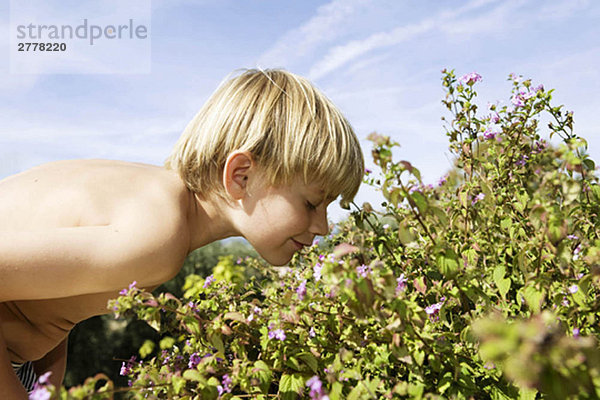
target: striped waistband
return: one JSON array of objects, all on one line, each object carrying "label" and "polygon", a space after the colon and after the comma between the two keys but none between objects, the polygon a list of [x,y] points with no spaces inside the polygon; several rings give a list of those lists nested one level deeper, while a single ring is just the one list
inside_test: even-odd
[{"label": "striped waistband", "polygon": [[11,362],[11,364],[17,377],[27,392],[31,392],[34,388],[37,377],[34,370],[32,362],[28,362],[22,363]]},{"label": "striped waistband", "polygon": [[15,372],[19,370],[25,363],[19,363],[11,361],[11,363],[12,367]]}]

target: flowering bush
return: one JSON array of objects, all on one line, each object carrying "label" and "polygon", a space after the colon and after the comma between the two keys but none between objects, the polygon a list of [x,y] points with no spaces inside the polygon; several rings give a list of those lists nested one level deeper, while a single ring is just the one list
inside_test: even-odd
[{"label": "flowering bush", "polygon": [[[476,104],[475,86],[482,78],[474,72],[457,79],[452,71],[443,71],[444,103],[453,115],[446,128],[450,149],[456,157],[456,167],[434,186],[423,184],[419,171],[409,161],[393,161],[394,141],[373,132],[373,156],[380,173],[367,171],[366,182],[380,189],[385,200],[379,212],[366,202],[327,240],[294,257],[289,268],[271,268],[256,260],[242,261],[245,268],[261,270],[266,278],[240,282],[236,263],[223,259],[216,274],[206,277],[188,275],[182,299],[168,294],[155,296],[131,286],[110,305],[118,315],[134,313],[163,334],[159,343],[147,342],[140,350],[141,360],[124,361],[121,373],[129,378],[130,387],[116,390],[92,377],[84,386],[61,391],[62,398],[109,397],[114,391],[125,391],[131,398],[230,399],[254,398],[367,399],[388,398],[475,399],[598,398],[600,394],[600,353],[597,342],[600,280],[600,242],[598,224],[600,192],[594,163],[585,152],[586,141],[574,135],[572,114],[550,104],[551,92],[511,74],[512,90],[510,105],[492,105],[482,114]],[[557,134],[563,141],[557,148],[541,137],[540,117],[549,119],[548,140]]]}]

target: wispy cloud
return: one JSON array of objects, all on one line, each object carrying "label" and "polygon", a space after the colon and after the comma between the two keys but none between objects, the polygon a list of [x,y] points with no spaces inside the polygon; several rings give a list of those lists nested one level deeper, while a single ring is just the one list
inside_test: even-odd
[{"label": "wispy cloud", "polygon": [[423,34],[434,29],[439,25],[459,16],[463,14],[490,4],[496,2],[496,0],[475,0],[462,7],[456,9],[444,11],[433,17],[425,18],[419,22],[398,27],[390,31],[384,32],[377,32],[364,39],[350,41],[344,44],[333,47],[323,58],[314,64],[309,73],[309,77],[314,80],[321,78],[326,75],[365,54],[374,50],[387,47],[401,43]]},{"label": "wispy cloud", "polygon": [[544,2],[544,3],[537,14],[538,18],[543,19],[563,19],[570,16],[575,12],[580,11],[590,6],[590,0],[568,0],[570,1],[554,2]]},{"label": "wispy cloud", "polygon": [[360,8],[368,5],[371,0],[334,0],[318,8],[315,15],[302,25],[287,32],[267,51],[259,57],[257,63],[260,67],[283,66],[288,67],[300,59],[310,54],[320,47],[335,41],[349,29],[348,19],[360,10]]},{"label": "wispy cloud", "polygon": [[525,0],[514,0],[510,2],[504,2],[490,10],[486,10],[479,15],[461,16],[457,16],[451,20],[444,20],[439,23],[438,29],[445,34],[454,35],[460,35],[464,37],[472,37],[476,35],[504,32],[508,29],[516,29],[526,23],[531,23],[531,21],[526,21],[523,17],[519,17],[517,10],[525,4]]}]

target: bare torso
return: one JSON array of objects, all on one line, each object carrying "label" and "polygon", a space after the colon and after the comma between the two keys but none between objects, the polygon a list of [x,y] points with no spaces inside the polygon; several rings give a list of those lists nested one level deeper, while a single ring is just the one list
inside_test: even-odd
[{"label": "bare torso", "polygon": [[[185,200],[190,192],[175,173],[153,165],[104,160],[72,160],[51,163],[40,166],[0,181],[0,231],[23,231],[50,228],[106,225],[111,223],[116,209],[127,203],[143,205],[149,199],[167,209],[172,209],[173,214],[185,212]],[[118,296],[118,287],[115,291],[70,297],[62,297],[57,293],[56,298],[39,300],[25,300],[0,302],[0,328],[6,342],[11,360],[16,362],[31,361],[41,358],[65,338],[76,323],[95,315],[106,313],[107,300]],[[130,282],[123,281],[121,287],[126,287]],[[181,263],[187,254],[180,254]]]}]

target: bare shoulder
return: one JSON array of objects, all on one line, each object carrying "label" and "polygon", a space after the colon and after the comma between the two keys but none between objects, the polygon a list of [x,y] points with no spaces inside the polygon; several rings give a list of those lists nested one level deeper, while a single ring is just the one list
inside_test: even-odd
[{"label": "bare shoulder", "polygon": [[[2,222],[1,231],[34,231],[57,228],[110,226],[120,235],[119,245],[111,252],[115,258],[130,258],[134,255],[145,255],[144,260],[147,266],[152,265],[164,272],[159,279],[167,279],[178,271],[189,250],[189,229],[187,223],[187,214],[190,197],[189,191],[176,173],[155,165],[109,160],[68,160],[44,164],[0,181],[0,218]],[[149,254],[154,262],[149,264],[146,258]]]},{"label": "bare shoulder", "polygon": [[153,273],[160,273],[155,282],[162,282],[170,279],[179,271],[190,249],[190,240],[187,214],[190,197],[189,192],[179,177],[173,172],[161,168],[149,167],[143,167],[139,170],[132,171],[133,176],[121,182],[125,186],[117,189],[116,197],[120,198],[111,209],[110,224],[117,230],[123,230],[124,234],[131,238],[131,242],[123,247],[124,251],[142,255],[151,255],[153,259],[145,264],[151,269],[153,265],[158,270],[146,272]]}]

